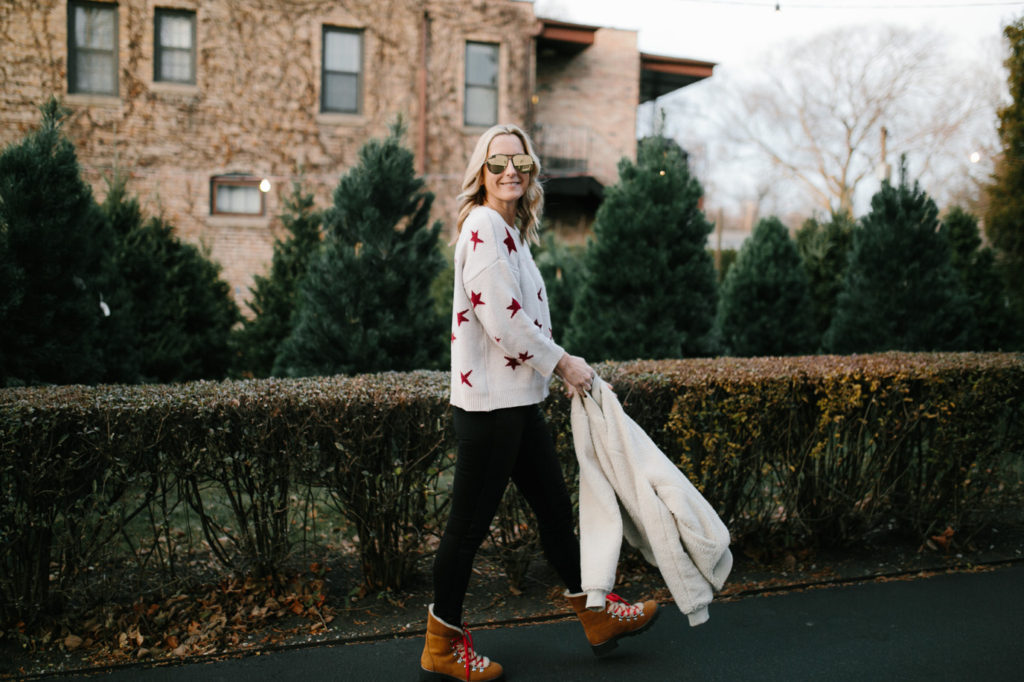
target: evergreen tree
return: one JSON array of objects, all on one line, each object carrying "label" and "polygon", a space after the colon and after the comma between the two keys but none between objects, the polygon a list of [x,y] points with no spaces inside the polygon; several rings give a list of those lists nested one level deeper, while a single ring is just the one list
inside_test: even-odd
[{"label": "evergreen tree", "polygon": [[833,213],[829,221],[821,222],[812,218],[807,220],[795,236],[796,246],[808,278],[811,310],[814,324],[815,346],[819,344],[831,321],[846,270],[855,222],[848,212]]},{"label": "evergreen tree", "polygon": [[125,266],[125,242],[141,225],[141,212],[137,199],[128,197],[124,177],[116,176],[108,185],[107,197],[100,206],[114,234],[114,245],[110,256],[118,278],[115,287],[103,295],[111,315],[106,320],[111,331],[106,338],[106,361],[103,381],[107,383],[136,383],[142,380],[142,363],[146,348],[139,338],[138,331],[140,316],[145,316],[148,310],[149,300],[139,299],[140,294],[148,297],[153,288],[147,286],[136,270]]},{"label": "evergreen tree", "polygon": [[729,270],[722,287],[717,320],[720,340],[728,354],[740,356],[791,355],[811,351],[815,345],[807,278],[795,245],[786,228],[776,217],[760,220],[751,236],[743,245],[735,263]]},{"label": "evergreen tree", "polygon": [[546,286],[552,321],[552,327],[557,335],[563,335],[569,327],[572,313],[583,277],[583,248],[560,242],[553,234],[549,233],[543,237],[543,247],[536,253],[535,260]]},{"label": "evergreen tree", "polygon": [[[731,248],[726,248],[718,252],[718,263],[716,267],[717,284],[721,285],[738,256],[738,250]],[[710,252],[713,259],[715,258],[715,251]]]},{"label": "evergreen tree", "polygon": [[248,304],[253,314],[253,318],[243,320],[242,326],[234,335],[236,374],[267,378],[271,374],[275,358],[281,345],[290,332],[292,312],[295,308],[299,282],[306,272],[310,261],[317,253],[321,244],[322,213],[314,209],[314,199],[311,194],[303,193],[297,182],[285,202],[281,219],[287,235],[284,240],[276,240],[269,277],[254,276],[255,287],[251,288],[252,299]]},{"label": "evergreen tree", "polygon": [[324,215],[326,234],[323,249],[311,263],[302,282],[292,328],[274,363],[274,375],[302,376],[440,367],[445,360],[447,347],[446,318],[436,312],[429,290],[443,265],[437,244],[441,221],[427,227],[434,196],[423,189],[424,181],[414,175],[413,154],[401,145],[405,127],[399,121],[384,140],[371,140],[359,151],[359,163],[342,178],[334,193],[334,204]]},{"label": "evergreen tree", "polygon": [[53,97],[41,107],[42,118],[40,127],[0,153],[0,299],[0,386],[27,383],[89,383],[98,381],[104,376],[101,296],[111,284],[110,252],[113,240],[110,229],[95,201],[90,187],[82,179],[74,147],[61,128],[69,112]]},{"label": "evergreen tree", "polygon": [[238,309],[231,297],[229,286],[219,277],[219,267],[208,259],[197,247],[183,242],[173,234],[173,227],[160,217],[143,218],[137,199],[128,197],[123,182],[115,181],[102,206],[117,236],[115,261],[124,283],[127,301],[111,312],[131,321],[127,333],[130,348],[139,349],[133,364],[135,376],[123,380],[154,381],[166,383],[202,379],[216,379],[225,377],[230,357],[228,342],[230,330],[238,318]]},{"label": "evergreen tree", "polygon": [[997,259],[1005,280],[1014,320],[1024,320],[1024,16],[1003,30],[1011,52],[1006,61],[1010,101],[999,113],[999,135],[1003,149],[996,167],[994,182],[988,188],[989,202],[986,217],[986,233],[996,251]]},{"label": "evergreen tree", "polygon": [[971,335],[967,342],[967,349],[981,351],[1016,348],[1021,339],[1013,338],[1021,327],[1014,321],[1002,280],[997,272],[994,251],[988,247],[982,248],[977,218],[959,207],[953,207],[943,221],[941,230],[951,247],[951,263],[958,274],[969,300],[975,321]]},{"label": "evergreen tree", "polygon": [[606,359],[671,358],[708,354],[712,349],[710,335],[715,313],[717,286],[712,257],[706,249],[707,236],[713,228],[700,209],[701,187],[689,171],[685,152],[676,144],[660,136],[640,141],[636,165],[624,158],[619,164],[619,183],[608,188],[596,217],[593,236],[584,255],[584,279],[571,318],[566,347],[593,362]]},{"label": "evergreen tree", "polygon": [[967,346],[972,318],[964,290],[950,260],[950,251],[944,235],[938,232],[938,210],[931,198],[915,183],[911,187],[906,180],[906,168],[902,167],[899,187],[884,181],[880,191],[872,197],[870,212],[862,218],[860,228],[854,231],[850,260],[833,319],[823,341],[826,351],[838,353],[871,352],[891,350],[920,351],[961,350]]}]

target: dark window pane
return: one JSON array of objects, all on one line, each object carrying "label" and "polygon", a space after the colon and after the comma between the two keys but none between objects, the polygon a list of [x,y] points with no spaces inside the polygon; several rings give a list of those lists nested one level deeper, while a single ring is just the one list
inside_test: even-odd
[{"label": "dark window pane", "polygon": [[465,123],[469,125],[488,126],[496,123],[497,115],[497,92],[493,89],[474,87],[466,87],[466,102]]},{"label": "dark window pane", "polygon": [[347,74],[326,74],[325,79],[324,108],[329,111],[352,112],[357,111],[358,93],[358,76]]},{"label": "dark window pane", "polygon": [[324,111],[350,113],[357,113],[361,110],[362,66],[362,33],[357,31],[325,27],[323,35],[323,51],[321,109]]},{"label": "dark window pane", "polygon": [[355,33],[344,31],[329,31],[325,36],[324,65],[328,71],[339,71],[355,73],[360,71],[360,36]]},{"label": "dark window pane", "polygon": [[82,92],[117,95],[117,16],[116,5],[98,5],[70,2],[68,6],[69,33],[68,46],[68,92]]},{"label": "dark window pane", "polygon": [[257,215],[262,214],[262,203],[259,188],[255,185],[238,185],[220,184],[216,186],[215,205],[215,212],[220,213],[248,214]]},{"label": "dark window pane", "polygon": [[188,83],[195,83],[195,12],[157,9],[156,20],[155,80]]}]

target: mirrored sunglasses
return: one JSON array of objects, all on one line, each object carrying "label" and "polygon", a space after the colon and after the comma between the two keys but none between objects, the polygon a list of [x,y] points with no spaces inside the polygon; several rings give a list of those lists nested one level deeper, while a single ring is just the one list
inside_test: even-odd
[{"label": "mirrored sunglasses", "polygon": [[516,170],[522,173],[528,173],[533,170],[534,164],[532,157],[528,154],[523,153],[514,155],[502,154],[494,154],[486,159],[486,166],[491,173],[496,174],[500,174],[504,172],[510,160]]}]

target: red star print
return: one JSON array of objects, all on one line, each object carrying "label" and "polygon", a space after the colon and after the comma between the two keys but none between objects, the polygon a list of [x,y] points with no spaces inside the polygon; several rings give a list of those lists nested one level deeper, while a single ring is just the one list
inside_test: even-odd
[{"label": "red star print", "polygon": [[473,386],[469,380],[469,377],[473,370],[469,370],[468,372],[462,373],[460,371],[461,383],[471,387]]},{"label": "red star print", "polygon": [[539,289],[537,293],[537,296],[539,301],[543,301],[542,293],[543,289]]},{"label": "red star print", "polygon": [[500,344],[501,342],[501,338],[499,337],[494,337],[496,343]]},{"label": "red star print", "polygon": [[514,317],[515,315],[522,307],[517,300],[513,297],[511,305],[506,308],[512,311],[510,317]]},{"label": "red star print", "polygon": [[478,305],[483,305],[485,304],[482,298],[482,293],[476,292],[471,291],[471,302],[474,309]]},{"label": "red star print", "polygon": [[527,352],[523,352],[518,354],[518,357],[521,362],[525,362],[530,359],[531,359],[535,356],[532,355]]},{"label": "red star print", "polygon": [[468,322],[468,319],[465,314],[470,310],[466,309],[457,313],[457,326],[461,326],[462,322]]},{"label": "red star print", "polygon": [[479,238],[479,231],[471,231],[471,241],[473,245],[473,249],[475,253],[476,245],[484,243],[482,239]]},{"label": "red star print", "polygon": [[521,364],[520,361],[515,358],[508,356],[504,356],[507,361],[506,367],[510,367],[514,370]]},{"label": "red star print", "polygon": [[451,334],[451,341],[452,343],[456,340],[456,336],[453,334]]},{"label": "red star print", "polygon": [[510,254],[514,251],[517,251],[517,249],[514,238],[506,227],[506,232],[507,236],[505,240],[502,240],[507,247]]},{"label": "red star print", "polygon": [[542,325],[538,320],[534,320],[534,324],[540,329],[543,330],[543,326]]}]

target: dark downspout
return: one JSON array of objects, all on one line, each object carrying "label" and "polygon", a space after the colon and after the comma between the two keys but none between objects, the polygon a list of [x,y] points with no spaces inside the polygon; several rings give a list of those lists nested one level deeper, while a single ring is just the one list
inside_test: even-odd
[{"label": "dark downspout", "polygon": [[430,20],[428,12],[424,9],[421,32],[421,50],[417,84],[419,105],[419,114],[415,161],[417,175],[424,175],[426,171],[427,102],[427,64],[429,49],[429,26]]}]

